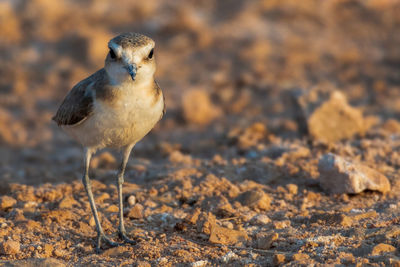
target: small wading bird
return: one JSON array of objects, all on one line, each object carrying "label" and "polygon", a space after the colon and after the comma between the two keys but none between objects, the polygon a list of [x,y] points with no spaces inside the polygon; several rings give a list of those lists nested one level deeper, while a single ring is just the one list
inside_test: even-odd
[{"label": "small wading bird", "polygon": [[165,112],[164,98],[161,90],[153,78],[156,68],[154,56],[154,41],[149,37],[135,33],[124,33],[110,40],[108,44],[109,52],[105,60],[105,66],[87,78],[75,85],[65,98],[53,119],[65,131],[80,143],[85,148],[84,173],[82,180],[88,196],[92,212],[95,220],[97,232],[97,241],[96,252],[100,251],[102,240],[112,246],[119,245],[106,236],[101,226],[93,196],[89,175],[89,165],[93,153],[100,149],[108,147],[117,149],[122,152],[122,161],[117,176],[117,182],[119,206],[119,235],[125,242],[135,244],[134,240],[128,238],[125,230],[123,216],[123,208],[122,187],[126,165],[131,151],[135,144],[147,134],[162,117]]}]

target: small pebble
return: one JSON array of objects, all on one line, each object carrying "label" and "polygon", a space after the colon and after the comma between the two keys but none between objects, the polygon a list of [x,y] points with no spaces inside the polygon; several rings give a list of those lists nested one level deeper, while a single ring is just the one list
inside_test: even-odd
[{"label": "small pebble", "polygon": [[38,206],[38,203],[33,201],[28,201],[30,202],[26,202],[24,205],[24,208],[33,208]]},{"label": "small pebble", "polygon": [[198,261],[191,263],[191,267],[201,267],[206,266],[208,265],[208,261],[204,260],[199,260],[201,261]]},{"label": "small pebble", "polygon": [[133,207],[136,203],[136,197],[134,195],[130,195],[128,198],[128,202],[129,206]]},{"label": "small pebble", "polygon": [[224,221],[222,224],[222,226],[223,226],[229,229],[233,229],[234,227],[232,223],[228,221]]},{"label": "small pebble", "polygon": [[305,260],[310,258],[309,255],[302,253],[297,253],[293,255],[293,260],[296,261],[300,261]]},{"label": "small pebble", "polygon": [[276,233],[272,233],[268,234],[264,233],[260,233],[256,235],[256,244],[255,244],[258,249],[269,249],[274,241],[278,239],[279,235]]},{"label": "small pebble", "polygon": [[157,260],[158,264],[164,265],[168,263],[168,259],[166,257],[162,257],[158,259]]},{"label": "small pebble", "polygon": [[285,255],[283,254],[275,254],[273,258],[273,261],[274,265],[280,265],[284,263],[285,261]]},{"label": "small pebble", "polygon": [[257,214],[259,215],[254,216],[252,220],[253,221],[255,222],[253,223],[260,224],[267,224],[271,222],[270,218],[266,215],[262,214]]},{"label": "small pebble", "polygon": [[296,195],[298,192],[298,186],[294,184],[287,184],[286,186],[288,191],[289,191],[290,194]]},{"label": "small pebble", "polygon": [[238,257],[237,256],[237,255],[231,251],[228,252],[228,253],[223,256],[222,257],[222,262],[227,263],[231,260]]}]

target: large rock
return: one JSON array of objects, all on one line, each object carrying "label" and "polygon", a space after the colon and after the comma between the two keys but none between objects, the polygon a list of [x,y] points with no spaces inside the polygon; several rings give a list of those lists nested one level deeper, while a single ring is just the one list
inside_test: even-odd
[{"label": "large rock", "polygon": [[341,92],[337,90],[326,90],[319,88],[315,88],[308,91],[303,90],[299,90],[293,93],[295,110],[295,114],[300,131],[311,136],[313,139],[325,142],[333,142],[350,138],[357,134],[363,135],[367,129],[367,124],[362,114],[361,110],[350,106],[347,102],[345,95]]},{"label": "large rock", "polygon": [[8,255],[14,255],[19,253],[20,251],[20,244],[18,241],[9,240],[2,242],[0,245],[0,250],[1,254]]},{"label": "large rock", "polygon": [[211,227],[211,232],[209,240],[212,243],[227,245],[232,245],[245,242],[249,239],[247,233],[243,231],[234,230],[219,226],[215,224]]},{"label": "large rock", "polygon": [[238,201],[244,206],[248,206],[248,207],[257,209],[262,210],[267,210],[270,208],[271,198],[270,196],[261,190],[251,190],[243,193],[239,195],[236,199]]},{"label": "large rock", "polygon": [[379,244],[373,247],[372,252],[371,250],[371,255],[378,255],[386,253],[395,252],[396,250],[396,248],[391,245],[382,243]]},{"label": "large rock", "polygon": [[211,234],[212,227],[216,224],[216,217],[211,212],[205,213],[207,212],[203,212],[197,217],[196,222],[196,224],[198,232],[206,234]]},{"label": "large rock", "polygon": [[255,244],[256,248],[261,249],[269,249],[272,245],[272,243],[278,239],[279,235],[276,233],[258,233],[256,236],[255,240]]},{"label": "large rock", "polygon": [[14,116],[11,112],[4,109],[0,107],[0,144],[5,143],[3,144],[12,145],[25,144],[28,138],[28,133],[24,127],[23,123]]},{"label": "large rock", "polygon": [[143,218],[143,212],[144,208],[141,204],[137,203],[130,209],[127,216],[130,218],[139,219]]},{"label": "large rock", "polygon": [[17,202],[14,198],[13,198],[9,196],[5,195],[1,197],[0,198],[0,209],[5,210],[13,207]]},{"label": "large rock", "polygon": [[249,147],[255,146],[261,142],[259,141],[261,141],[267,137],[268,131],[265,125],[266,124],[264,124],[260,122],[256,122],[246,128],[240,127],[233,128],[228,134],[228,138],[232,141],[238,143],[239,148],[244,149],[251,148]]},{"label": "large rock", "polygon": [[193,89],[185,92],[182,98],[183,117],[187,122],[200,125],[206,125],[215,119],[222,115],[222,110],[217,106],[212,103],[209,93],[207,91],[200,89]]},{"label": "large rock", "polygon": [[16,44],[20,41],[23,36],[21,26],[21,19],[16,13],[13,7],[13,3],[10,1],[0,1],[0,17],[2,18],[2,22],[7,22],[5,23],[0,23],[0,33],[2,36],[6,36],[6,38],[2,38],[2,42],[8,44]]},{"label": "large rock", "polygon": [[69,209],[73,207],[73,206],[77,206],[80,204],[71,196],[67,196],[61,200],[59,204],[59,208],[62,209]]},{"label": "large rock", "polygon": [[129,248],[125,246],[116,246],[118,247],[113,247],[106,250],[102,253],[103,256],[110,257],[114,257],[118,258],[129,257]]},{"label": "large rock", "polygon": [[363,165],[346,160],[339,156],[329,153],[321,157],[318,164],[318,169],[320,173],[320,184],[323,189],[329,192],[338,194],[345,193],[359,193],[367,189],[379,191],[384,193],[390,191],[390,184],[388,180],[384,175],[373,169]]}]

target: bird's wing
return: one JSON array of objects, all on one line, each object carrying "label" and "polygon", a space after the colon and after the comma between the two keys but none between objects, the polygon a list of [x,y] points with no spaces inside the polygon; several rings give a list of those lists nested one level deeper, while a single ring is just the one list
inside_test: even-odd
[{"label": "bird's wing", "polygon": [[78,124],[82,122],[92,114],[93,110],[94,96],[93,92],[93,87],[95,87],[98,79],[104,74],[102,69],[89,77],[83,80],[73,87],[64,100],[60,106],[56,114],[52,119],[59,125],[73,125]]}]

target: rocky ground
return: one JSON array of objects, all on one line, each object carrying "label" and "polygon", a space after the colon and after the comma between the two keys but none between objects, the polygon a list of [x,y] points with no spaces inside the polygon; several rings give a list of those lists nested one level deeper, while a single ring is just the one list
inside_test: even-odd
[{"label": "rocky ground", "polygon": [[[219,1],[131,1],[18,0],[0,2],[0,263],[5,266],[212,266],[332,265],[355,266],[400,266],[400,39],[400,4],[395,0]],[[96,232],[87,197],[80,180],[82,173],[82,150],[50,120],[64,96],[74,84],[102,66],[107,50],[106,43],[112,36],[125,31],[143,32],[156,40],[157,79],[166,96],[167,114],[152,132],[136,146],[129,162],[124,187],[126,224],[129,235],[137,239],[137,244],[110,248],[105,245],[101,254],[94,253]],[[117,215],[116,170],[120,157],[113,151],[102,151],[95,156],[91,165],[91,178],[104,229],[112,239],[117,240]]]}]

